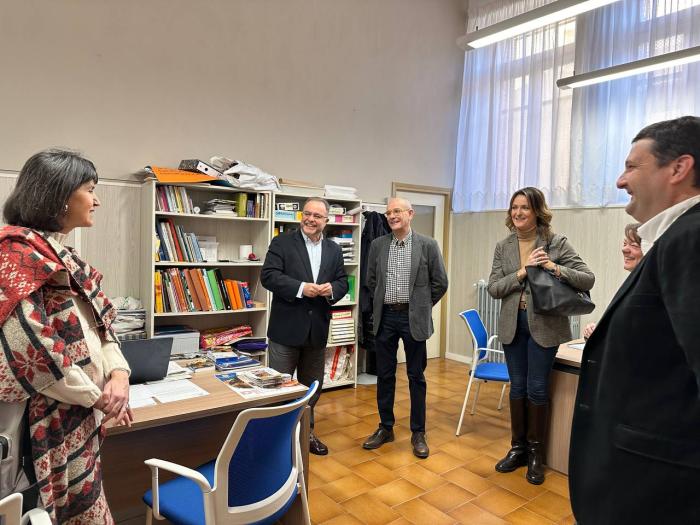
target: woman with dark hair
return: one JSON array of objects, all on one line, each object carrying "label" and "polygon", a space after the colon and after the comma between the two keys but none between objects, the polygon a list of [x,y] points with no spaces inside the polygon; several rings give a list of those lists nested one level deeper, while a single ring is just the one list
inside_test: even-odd
[{"label": "woman with dark hair", "polygon": [[0,402],[27,403],[26,421],[31,439],[31,453],[41,504],[49,513],[54,523],[83,524],[109,524],[114,523],[102,488],[102,475],[99,449],[103,438],[102,423],[114,417],[117,424],[131,425],[133,415],[128,405],[130,371],[111,327],[116,312],[100,287],[102,275],[79,258],[71,248],[62,245],[63,238],[75,228],[92,226],[94,210],[101,204],[94,192],[98,177],[93,163],[75,153],[61,150],[46,150],[32,156],[20,171],[16,185],[4,206],[4,217],[8,225],[0,230],[0,344]]},{"label": "woman with dark hair", "polygon": [[511,448],[506,455],[495,467],[498,472],[510,472],[521,466],[527,465],[526,479],[533,484],[541,484],[544,480],[544,443],[547,426],[549,378],[558,347],[562,343],[571,339],[569,320],[566,315],[538,315],[530,306],[531,291],[527,279],[526,266],[540,266],[576,289],[586,291],[591,289],[596,278],[577,254],[565,236],[553,233],[550,226],[552,215],[540,190],[533,187],[526,187],[515,192],[511,198],[505,222],[511,234],[496,245],[488,289],[490,296],[502,300],[499,322],[499,340],[503,344],[510,380]]},{"label": "woman with dark hair", "polygon": [[[625,226],[623,243],[622,244],[623,266],[626,271],[632,272],[641,260],[643,256],[641,245],[641,238],[638,233],[638,228],[642,225],[639,223],[630,223]],[[583,337],[587,340],[592,334],[596,327],[596,323],[588,323],[584,328],[583,333]]]}]

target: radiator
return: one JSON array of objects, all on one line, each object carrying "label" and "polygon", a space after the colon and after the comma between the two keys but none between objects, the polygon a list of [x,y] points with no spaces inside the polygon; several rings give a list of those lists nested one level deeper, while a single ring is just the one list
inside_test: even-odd
[{"label": "radiator", "polygon": [[[477,289],[477,309],[489,335],[498,334],[498,321],[501,305],[501,301],[490,296],[487,290],[487,282],[483,279],[474,284]],[[573,339],[579,338],[581,333],[580,316],[569,317]],[[502,350],[500,343],[497,348]]]}]

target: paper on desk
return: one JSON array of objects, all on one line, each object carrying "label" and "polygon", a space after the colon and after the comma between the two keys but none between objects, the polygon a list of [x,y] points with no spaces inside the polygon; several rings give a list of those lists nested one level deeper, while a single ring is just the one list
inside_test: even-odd
[{"label": "paper on desk", "polygon": [[571,343],[567,345],[568,347],[579,350],[583,350],[584,349],[585,343]]},{"label": "paper on desk", "polygon": [[162,403],[166,403],[176,401],[198,397],[209,395],[209,393],[205,390],[186,379],[170,381],[146,385],[150,391],[153,398]]},{"label": "paper on desk", "polygon": [[155,400],[153,400],[151,392],[148,389],[147,385],[139,384],[129,386],[129,404],[131,408],[138,408],[147,406],[151,406],[156,404]]}]

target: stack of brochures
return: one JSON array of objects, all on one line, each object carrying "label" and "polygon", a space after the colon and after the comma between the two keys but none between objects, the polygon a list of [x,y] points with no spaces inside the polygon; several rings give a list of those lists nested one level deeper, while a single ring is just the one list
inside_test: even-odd
[{"label": "stack of brochures", "polygon": [[248,356],[240,356],[232,352],[211,352],[209,355],[209,359],[213,362],[216,370],[219,371],[242,370],[259,367],[261,366],[261,362]]},{"label": "stack of brochures", "polygon": [[265,388],[274,388],[291,380],[291,375],[282,373],[268,367],[260,368],[240,373],[239,376],[242,380],[254,386]]}]

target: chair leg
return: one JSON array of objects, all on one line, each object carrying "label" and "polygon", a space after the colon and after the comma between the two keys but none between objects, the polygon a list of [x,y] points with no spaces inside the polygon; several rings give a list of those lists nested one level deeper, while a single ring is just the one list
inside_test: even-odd
[{"label": "chair leg", "polygon": [[458,436],[460,435],[461,428],[465,411],[466,411],[467,404],[473,379],[473,377],[470,372],[467,390],[465,396],[461,412],[459,421],[455,435]]},{"label": "chair leg", "polygon": [[481,382],[480,380],[477,384],[477,387],[473,403],[471,414],[473,415],[475,414],[475,410],[479,394],[480,390]]},{"label": "chair leg", "polygon": [[499,401],[498,407],[497,407],[499,411],[502,410],[504,394],[505,394],[507,383],[504,383],[502,389]]},{"label": "chair leg", "polygon": [[146,525],[152,525],[153,519],[153,515],[152,510],[150,506],[147,506],[146,513]]},{"label": "chair leg", "polygon": [[302,504],[302,509],[303,517],[305,525],[311,525],[310,515],[308,503],[308,498],[307,494],[304,480],[302,475],[301,480],[300,489],[300,493]]}]

